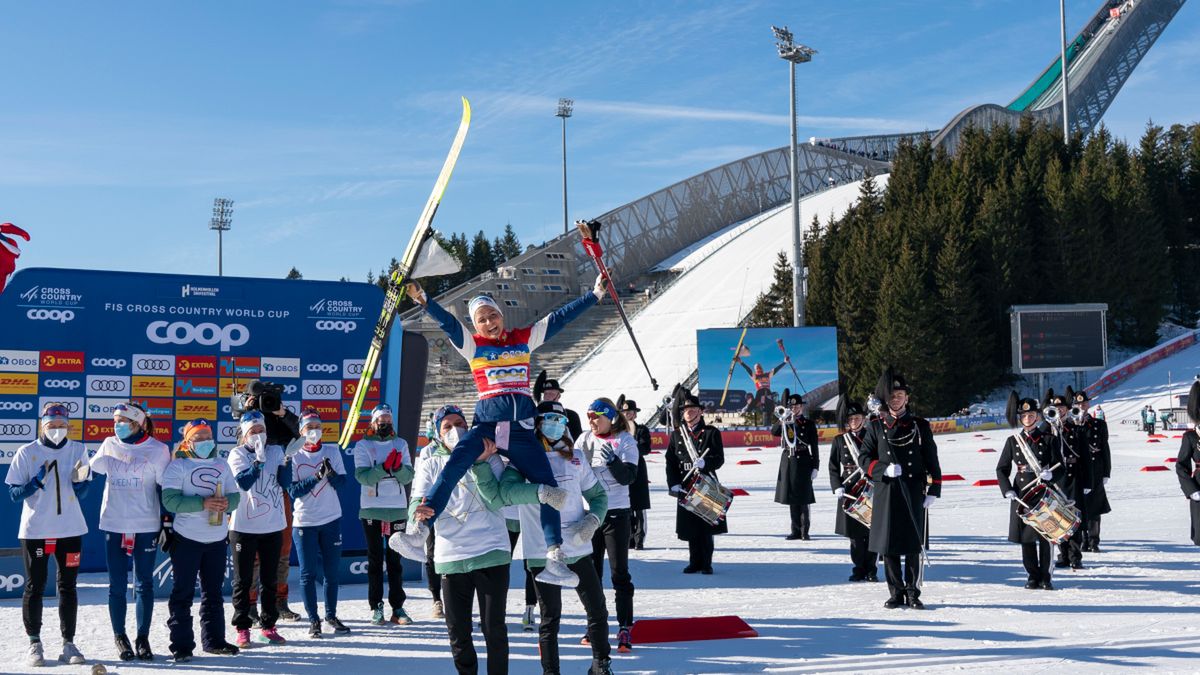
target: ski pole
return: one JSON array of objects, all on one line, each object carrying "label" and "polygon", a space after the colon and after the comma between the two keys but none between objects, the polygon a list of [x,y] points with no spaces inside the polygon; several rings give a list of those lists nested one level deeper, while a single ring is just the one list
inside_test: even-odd
[{"label": "ski pole", "polygon": [[776,340],[779,349],[780,348],[796,379],[798,384],[802,390],[802,393],[806,393],[808,390],[804,387],[803,383],[790,359],[784,346],[782,338]]},{"label": "ski pole", "polygon": [[737,361],[741,354],[740,354],[744,340],[748,327],[744,327],[735,350],[734,358],[731,363],[723,389],[721,398],[718,405],[723,407],[726,398],[733,373],[736,367]]}]

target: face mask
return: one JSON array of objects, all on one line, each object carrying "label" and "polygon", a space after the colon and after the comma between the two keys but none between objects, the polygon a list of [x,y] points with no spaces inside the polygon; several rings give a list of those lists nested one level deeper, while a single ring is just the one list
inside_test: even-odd
[{"label": "face mask", "polygon": [[53,445],[57,446],[65,439],[68,433],[68,429],[64,428],[52,428],[46,430],[45,435],[46,439]]},{"label": "face mask", "polygon": [[308,443],[312,445],[315,445],[321,441],[322,435],[322,430],[318,429],[311,429],[305,432],[305,438]]},{"label": "face mask", "polygon": [[114,425],[114,433],[118,439],[125,440],[133,435],[132,426],[129,422],[116,422]]},{"label": "face mask", "polygon": [[453,427],[443,434],[443,441],[447,448],[452,449],[457,446],[461,437],[461,429],[458,427]]},{"label": "face mask", "polygon": [[380,424],[377,428],[377,435],[382,438],[387,438],[393,435],[393,424]]},{"label": "face mask", "polygon": [[208,439],[210,440],[197,441],[193,442],[192,447],[194,453],[201,458],[208,458],[213,452],[216,446],[215,440]]},{"label": "face mask", "polygon": [[266,433],[255,433],[257,434],[252,434],[247,437],[247,445],[256,450],[260,449],[265,446],[266,440]]},{"label": "face mask", "polygon": [[556,441],[562,438],[566,430],[566,425],[564,422],[557,420],[552,421],[548,420],[543,420],[541,427],[542,434],[549,440]]}]

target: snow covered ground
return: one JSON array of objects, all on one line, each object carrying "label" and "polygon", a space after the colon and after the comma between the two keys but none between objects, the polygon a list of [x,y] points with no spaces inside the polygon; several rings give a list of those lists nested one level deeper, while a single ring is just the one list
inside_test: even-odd
[{"label": "snow covered ground", "polygon": [[[1109,487],[1115,511],[1104,519],[1102,554],[1085,554],[1085,571],[1057,573],[1055,592],[1025,590],[1018,546],[1006,542],[1007,506],[996,487],[971,487],[975,479],[993,477],[996,454],[979,452],[981,448],[1001,448],[1006,431],[938,437],[944,472],[962,474],[967,480],[949,483],[931,515],[933,543],[924,596],[930,610],[884,610],[885,584],[850,584],[847,541],[833,534],[832,499],[823,491],[814,507],[813,541],[786,542],[787,508],[771,502],[778,455],[775,450],[730,449],[722,480],[751,494],[736,499],[730,517],[730,535],[718,537],[714,576],[682,575],[687,546],[673,537],[673,509],[664,491],[662,455],[651,456],[654,506],[647,550],[632,554],[638,618],[738,614],[760,632],[760,638],[636,646],[633,655],[615,656],[615,671],[648,673],[938,671],[1108,672],[1130,668],[1183,672],[1200,671],[1200,549],[1189,543],[1186,505],[1172,471],[1140,472],[1142,465],[1161,465],[1179,449],[1175,437],[1154,444],[1128,428],[1116,428],[1113,439],[1115,472]],[[428,620],[429,596],[422,584],[411,583],[407,607],[418,623],[406,628],[369,626],[364,585],[343,586],[339,614],[354,629],[352,636],[311,641],[300,622],[280,629],[291,642],[284,648],[257,647],[237,657],[202,656],[186,667],[170,667],[176,673],[251,672],[275,673],[453,672],[443,624]],[[87,574],[82,582],[78,643],[85,654],[122,673],[153,672],[149,667],[114,665],[102,575]],[[512,673],[539,673],[535,637],[520,631],[521,577],[514,573],[509,605]],[[0,672],[24,672],[20,601],[0,601],[0,628],[9,638],[0,649]],[[583,625],[578,600],[566,595],[562,642],[564,672],[584,672],[589,652],[577,644]],[[156,603],[152,642],[158,653],[166,653],[166,601]],[[43,634],[49,657],[58,655],[57,617],[50,599]],[[55,666],[50,672],[85,672],[77,667]],[[301,604],[293,586],[292,607]],[[762,464],[738,465],[751,458]]]}]

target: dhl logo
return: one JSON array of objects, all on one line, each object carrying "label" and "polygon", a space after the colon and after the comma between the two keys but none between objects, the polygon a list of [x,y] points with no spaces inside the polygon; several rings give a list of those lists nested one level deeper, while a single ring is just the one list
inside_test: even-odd
[{"label": "dhl logo", "polygon": [[0,394],[31,395],[36,395],[38,388],[38,375],[33,373],[27,374],[13,374],[5,373],[0,375]]},{"label": "dhl logo", "polygon": [[175,416],[177,420],[191,420],[202,418],[212,420],[216,418],[217,414],[217,405],[216,401],[187,401],[181,400],[176,403]]},{"label": "dhl logo", "polygon": [[[233,394],[237,390],[241,387],[235,387],[236,380],[232,378],[226,378],[222,377],[219,381],[219,397],[226,398]],[[244,381],[240,384],[244,386]]]},{"label": "dhl logo", "polygon": [[[343,380],[343,398],[351,399],[354,398],[358,385],[358,381],[354,380]],[[373,380],[369,384],[366,396],[368,398],[377,400],[380,395],[379,381]]]},{"label": "dhl logo", "polygon": [[69,426],[68,433],[68,439],[79,441],[83,440],[83,420],[77,419],[72,419],[68,421]]},{"label": "dhl logo", "polygon": [[213,376],[217,374],[217,362],[216,357],[192,356],[180,356],[176,358],[176,372],[180,374],[184,374],[196,376]]},{"label": "dhl logo", "polygon": [[54,372],[83,372],[85,363],[83,352],[46,351],[42,353],[40,366],[42,370]]},{"label": "dhl logo", "polygon": [[133,376],[131,382],[133,396],[159,396],[170,395],[174,388],[175,382],[173,377],[169,376]]}]

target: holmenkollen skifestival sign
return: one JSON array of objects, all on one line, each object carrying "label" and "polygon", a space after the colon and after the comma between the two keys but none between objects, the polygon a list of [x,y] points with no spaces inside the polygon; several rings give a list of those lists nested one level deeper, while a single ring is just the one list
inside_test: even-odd
[{"label": "holmenkollen skifestival sign", "polygon": [[[174,447],[186,422],[203,417],[214,423],[220,450],[225,453],[234,446],[238,428],[229,411],[229,393],[254,377],[284,385],[284,405],[293,410],[315,406],[325,423],[324,442],[335,443],[358,380],[383,295],[379,287],[363,283],[192,276],[61,269],[33,268],[16,272],[0,299],[0,463],[4,474],[16,448],[35,439],[40,408],[47,401],[64,401],[72,412],[70,438],[83,441],[91,453],[112,433],[112,406],[129,399],[143,404],[155,422],[156,437]],[[381,399],[397,408],[401,339],[390,341],[364,407],[366,414]],[[103,477],[98,476],[82,505],[89,524],[83,556],[85,570],[103,569],[102,543],[97,524]],[[363,534],[357,522],[359,489],[342,490],[345,549],[363,548]],[[0,499],[0,548],[16,548],[20,505]],[[352,470],[352,456],[345,454],[346,469]]]}]

